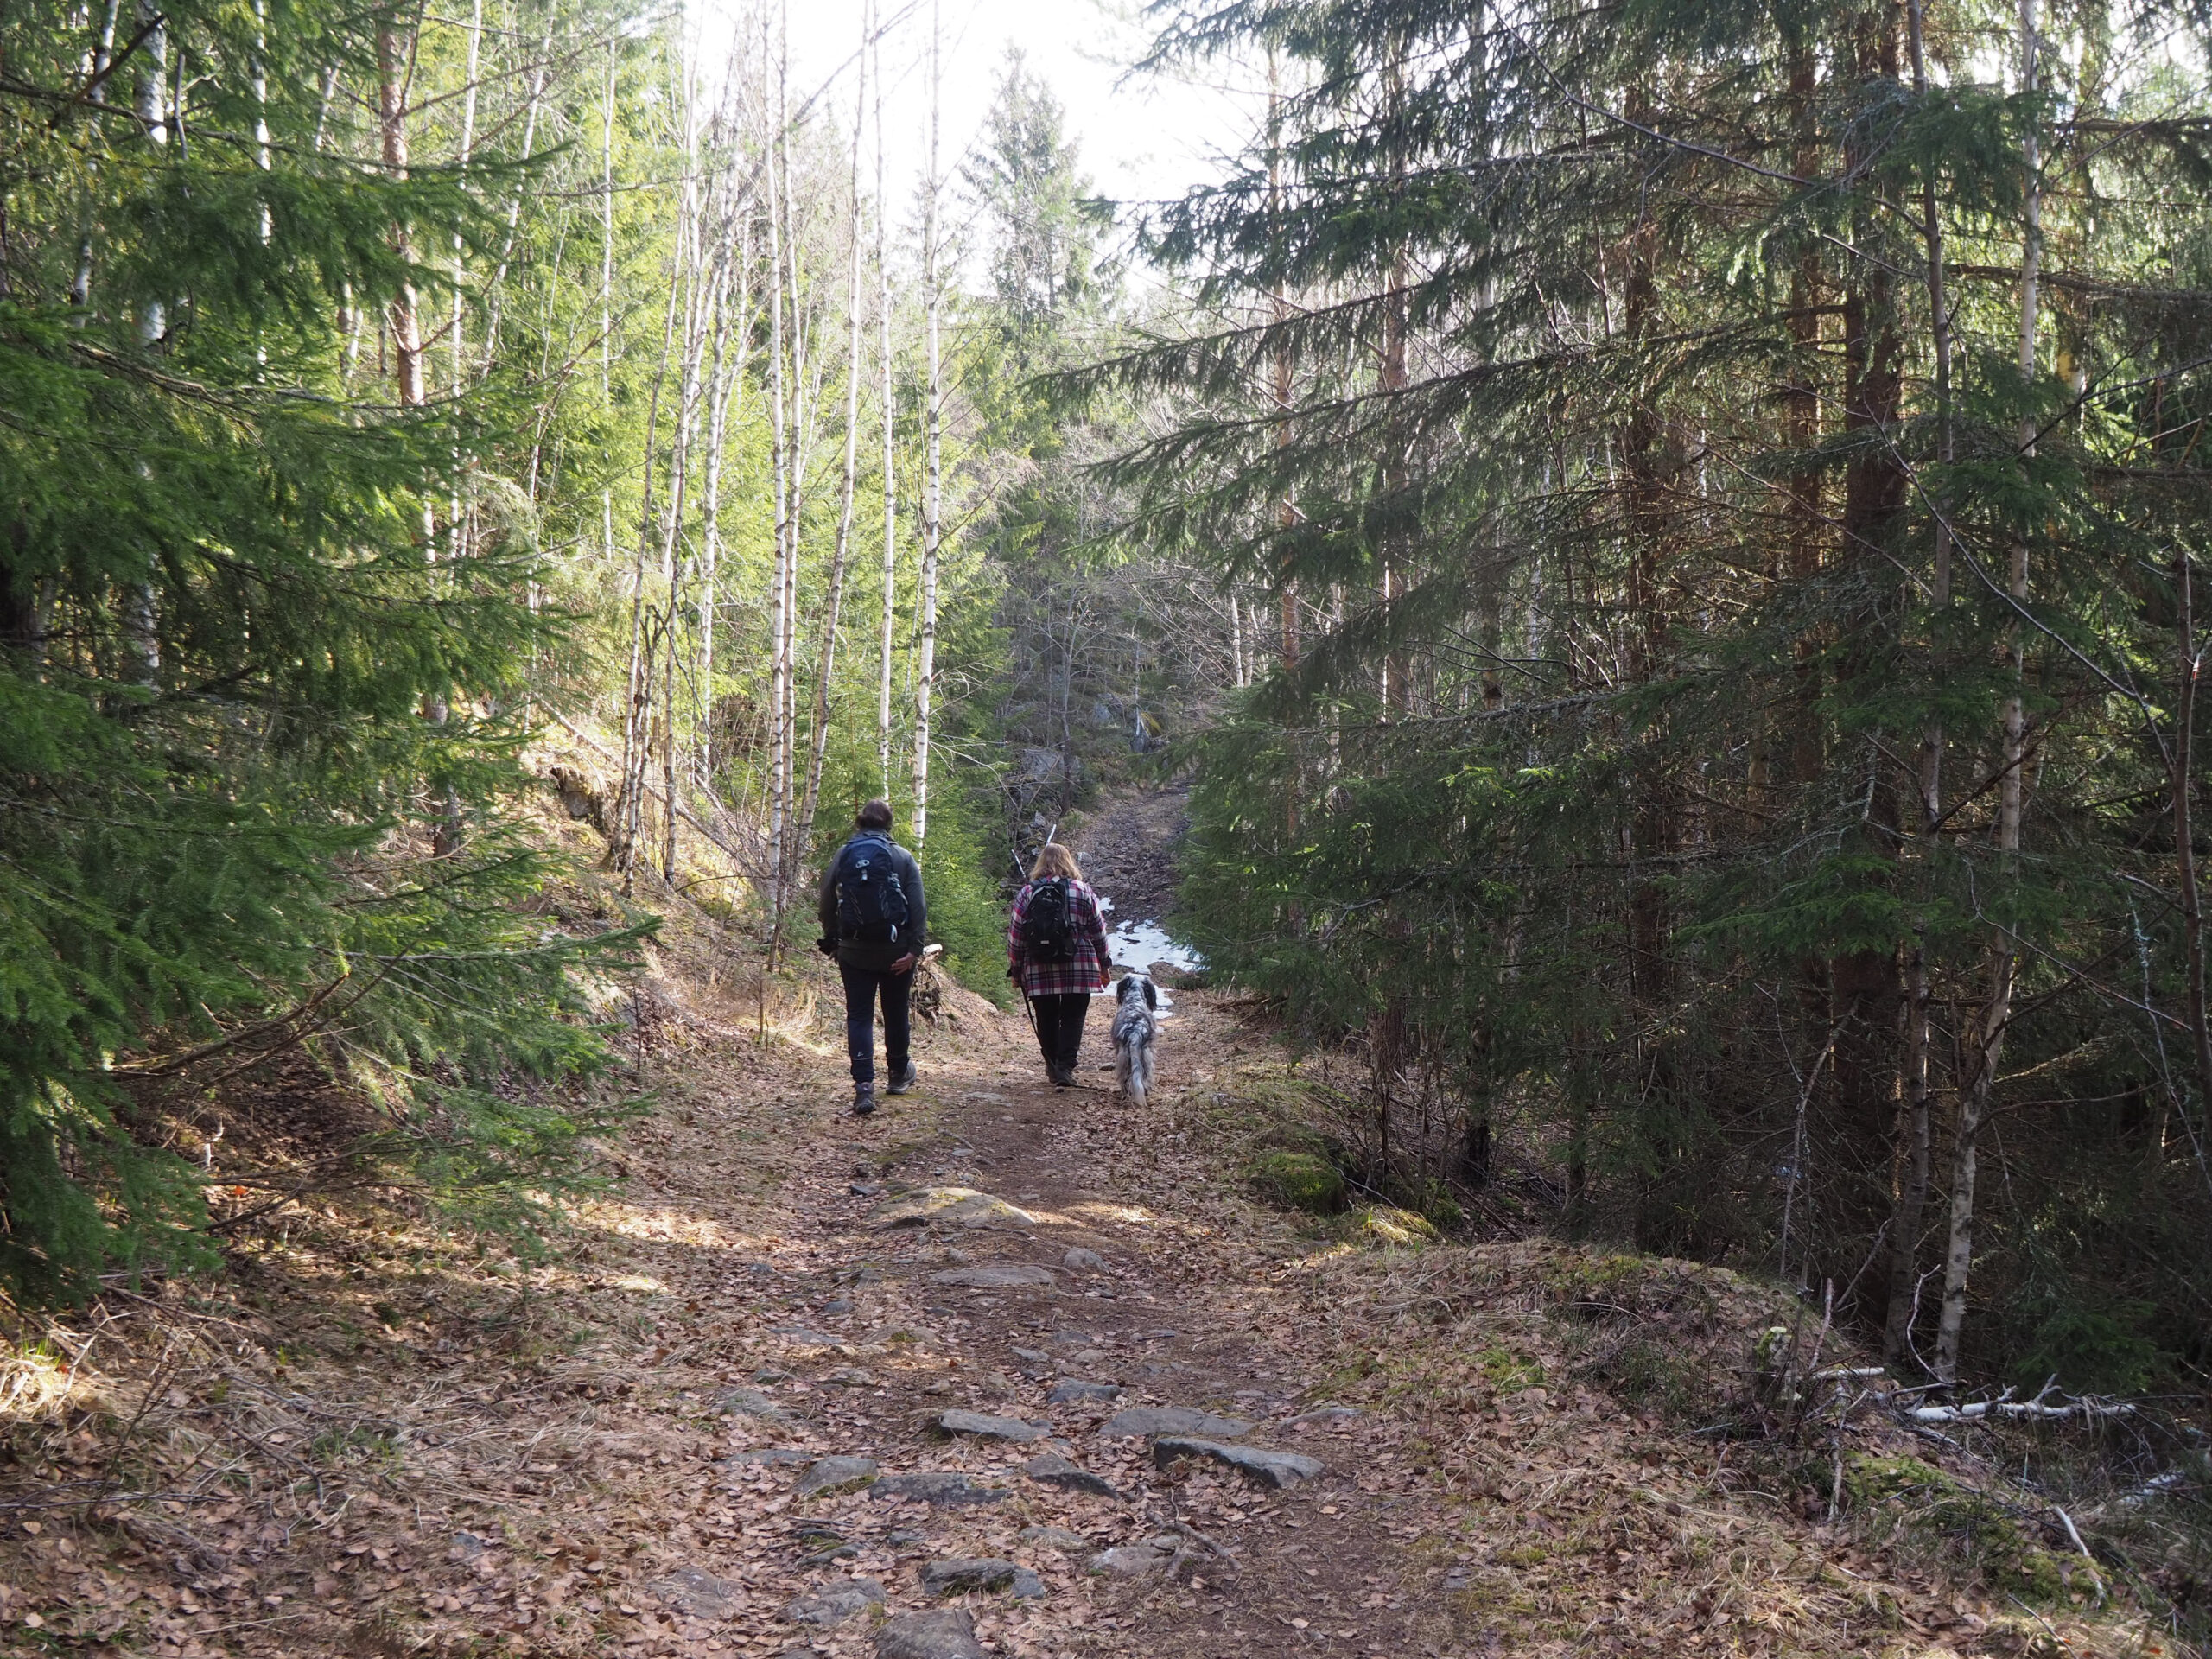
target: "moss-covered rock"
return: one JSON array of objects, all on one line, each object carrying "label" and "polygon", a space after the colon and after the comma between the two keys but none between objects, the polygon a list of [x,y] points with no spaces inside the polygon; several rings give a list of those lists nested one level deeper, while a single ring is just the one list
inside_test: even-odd
[{"label": "moss-covered rock", "polygon": [[1999,1502],[1917,1458],[1854,1453],[1847,1463],[1843,1490],[1853,1508],[1878,1522],[1885,1520],[1930,1540],[1955,1546],[1967,1560],[1978,1564],[1996,1586],[2027,1600],[2063,1601],[2067,1592],[2067,1575],[2060,1558],[2035,1541],[2019,1518]]},{"label": "moss-covered rock", "polygon": [[1332,1214],[1343,1208],[1345,1191],[1342,1173],[1326,1159],[1311,1152],[1278,1148],[1261,1154],[1249,1172],[1254,1184],[1277,1203],[1316,1215]]}]

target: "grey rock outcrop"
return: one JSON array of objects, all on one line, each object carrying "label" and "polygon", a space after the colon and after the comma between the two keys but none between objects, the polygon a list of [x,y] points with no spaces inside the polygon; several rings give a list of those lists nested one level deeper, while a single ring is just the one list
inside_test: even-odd
[{"label": "grey rock outcrop", "polygon": [[1163,1469],[1180,1457],[1199,1457],[1220,1462],[1259,1484],[1279,1489],[1289,1488],[1321,1474],[1325,1466],[1317,1460],[1300,1453],[1225,1444],[1213,1440],[1184,1436],[1163,1436],[1154,1440],[1153,1450],[1155,1465]]},{"label": "grey rock outcrop", "polygon": [[1117,1412],[1096,1432],[1103,1438],[1131,1438],[1162,1434],[1195,1435],[1216,1439],[1234,1439],[1249,1432],[1254,1426],[1251,1421],[1219,1416],[1197,1408],[1176,1407],[1135,1407]]},{"label": "grey rock outcrop", "polygon": [[1018,1599],[1033,1599],[1045,1593],[1041,1580],[1033,1570],[1000,1558],[952,1558],[927,1562],[919,1572],[925,1592],[940,1596],[971,1591],[1007,1591]]},{"label": "grey rock outcrop", "polygon": [[880,1472],[876,1460],[866,1457],[835,1456],[816,1459],[806,1470],[797,1484],[797,1494],[804,1498],[850,1491],[875,1481]]},{"label": "grey rock outcrop", "polygon": [[983,1650],[976,1642],[973,1617],[962,1609],[946,1609],[926,1612],[898,1615],[886,1620],[874,1635],[876,1659],[987,1659]]},{"label": "grey rock outcrop", "polygon": [[1119,1384],[1081,1379],[1066,1378],[1059,1381],[1047,1392],[1046,1400],[1049,1404],[1058,1404],[1107,1402],[1117,1397],[1124,1391]]},{"label": "grey rock outcrop", "polygon": [[957,1506],[1003,1500],[1011,1495],[1011,1489],[988,1485],[964,1474],[947,1471],[922,1471],[881,1477],[868,1488],[868,1497],[876,1499],[903,1498],[938,1505]]},{"label": "grey rock outcrop", "polygon": [[1135,1578],[1164,1569],[1176,1559],[1179,1541],[1169,1535],[1144,1540],[1141,1543],[1111,1548],[1092,1557],[1087,1565],[1090,1572],[1112,1577]]},{"label": "grey rock outcrop", "polygon": [[944,1433],[1025,1444],[1049,1437],[1051,1429],[1019,1420],[962,1409],[950,1409],[936,1415],[935,1425]]},{"label": "grey rock outcrop", "polygon": [[647,1586],[662,1604],[675,1611],[696,1618],[715,1619],[728,1616],[742,1604],[745,1593],[741,1586],[718,1578],[696,1567],[683,1567]]},{"label": "grey rock outcrop", "polygon": [[1064,1528],[1050,1525],[1028,1525],[1020,1529],[1017,1537],[1019,1542],[1051,1548],[1065,1553],[1081,1552],[1090,1549],[1090,1541],[1081,1535]]},{"label": "grey rock outcrop", "polygon": [[948,1222],[971,1227],[998,1224],[1035,1225],[1038,1217],[996,1196],[963,1186],[937,1186],[897,1193],[876,1208],[868,1219],[875,1227],[920,1226],[931,1222]]},{"label": "grey rock outcrop", "polygon": [[819,1626],[827,1626],[887,1603],[888,1598],[882,1586],[872,1579],[857,1579],[825,1585],[793,1600],[784,1610],[784,1616],[793,1622]]},{"label": "grey rock outcrop", "polygon": [[749,1416],[761,1421],[779,1425],[791,1425],[804,1421],[801,1416],[780,1405],[771,1396],[760,1389],[748,1387],[726,1389],[716,1400],[717,1414]]},{"label": "grey rock outcrop", "polygon": [[1102,1497],[1118,1498],[1122,1495],[1103,1478],[1083,1468],[1062,1455],[1046,1452],[1032,1459],[1023,1465],[1025,1474],[1040,1483]]}]

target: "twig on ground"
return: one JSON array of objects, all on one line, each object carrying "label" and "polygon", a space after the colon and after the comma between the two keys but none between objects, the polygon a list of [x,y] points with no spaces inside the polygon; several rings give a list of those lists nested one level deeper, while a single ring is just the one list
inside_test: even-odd
[{"label": "twig on ground", "polygon": [[2093,1581],[2096,1587],[2097,1604],[2101,1608],[2107,1599],[2108,1592],[2095,1558],[2083,1540],[2074,1521],[2064,1508],[2054,1504],[2052,1508],[2075,1549],[2088,1564]]}]

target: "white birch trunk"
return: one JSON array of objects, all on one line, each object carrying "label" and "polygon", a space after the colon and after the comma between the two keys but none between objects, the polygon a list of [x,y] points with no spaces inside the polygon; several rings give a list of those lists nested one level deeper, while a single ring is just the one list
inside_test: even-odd
[{"label": "white birch trunk", "polygon": [[865,16],[850,170],[846,307],[848,342],[843,457],[840,516],[827,594],[817,672],[809,762],[795,841],[797,855],[803,859],[807,852],[817,814],[830,727],[831,679],[855,508],[858,426],[858,392],[861,363],[861,270],[862,261],[861,176],[861,131],[866,112],[866,52],[871,20]]},{"label": "white birch trunk", "polygon": [[[113,41],[122,0],[107,0],[99,41],[91,57],[89,67],[90,79],[105,81],[112,59]],[[81,308],[89,304],[93,266],[93,246],[89,235],[80,241],[78,266],[70,290],[72,305]],[[103,92],[101,102],[106,102]]]},{"label": "white birch trunk", "polygon": [[610,37],[601,113],[602,127],[602,187],[601,198],[602,243],[600,347],[603,399],[611,404],[611,373],[612,292],[613,265],[613,137],[618,41]]},{"label": "white birch trunk", "polygon": [[874,113],[877,219],[875,251],[878,280],[880,380],[881,411],[881,482],[883,511],[880,647],[878,694],[878,722],[881,790],[887,801],[892,791],[892,698],[895,624],[896,572],[896,510],[894,449],[896,404],[893,348],[892,296],[887,245],[889,200],[886,191],[882,79],[880,41],[873,41],[877,70]]},{"label": "white birch trunk", "polygon": [[799,588],[804,521],[804,483],[811,455],[815,410],[819,407],[819,369],[815,370],[817,384],[810,388],[809,323],[801,283],[801,258],[789,146],[787,33],[778,80],[783,182],[780,201],[789,329],[791,404],[787,413],[788,552],[784,569],[781,652],[785,665],[778,788],[785,808],[778,863],[784,877],[771,955],[781,962],[783,913],[791,906],[798,880],[798,690]]},{"label": "white birch trunk", "polygon": [[649,553],[655,529],[654,471],[662,396],[677,320],[681,251],[678,247],[679,269],[671,270],[661,351],[649,401],[647,431],[643,459],[643,483],[639,524],[632,571],[632,625],[623,751],[623,830],[620,858],[625,897],[634,894],[636,853],[644,830],[643,804],[647,772],[652,675],[645,624]]},{"label": "white birch trunk", "polygon": [[[476,123],[482,29],[482,0],[472,0],[472,12],[467,34],[459,165],[464,183],[472,162]],[[467,373],[465,329],[466,320],[462,286],[466,275],[465,251],[462,237],[456,232],[452,238],[451,265],[454,289],[452,296],[450,384],[457,391],[464,383]]]},{"label": "white birch trunk", "polygon": [[701,387],[699,369],[712,296],[701,296],[702,234],[697,190],[697,129],[696,86],[690,63],[681,62],[678,95],[684,133],[684,175],[680,195],[679,257],[687,316],[670,497],[663,539],[662,572],[668,595],[663,630],[662,701],[663,879],[672,886],[676,879],[676,830],[678,804],[676,755],[677,639],[680,630],[683,574],[679,545]]},{"label": "white birch trunk", "polygon": [[[404,106],[405,86],[412,54],[411,42],[402,38],[391,14],[379,18],[376,41],[378,73],[378,107],[382,162],[387,176],[399,181],[407,178],[410,162]],[[398,400],[404,407],[418,407],[426,400],[416,296],[411,283],[403,285],[389,307],[388,321],[391,335]],[[393,226],[394,247],[404,259],[409,252],[409,233],[404,223]]]},{"label": "white birch trunk", "polygon": [[[496,361],[504,297],[504,285],[518,233],[518,223],[524,193],[520,186],[511,194],[500,257],[486,289],[486,321],[484,352],[487,365]],[[534,73],[527,103],[519,158],[526,164],[531,158],[549,70],[545,60],[550,56],[550,23],[540,50],[541,61]]]},{"label": "white birch trunk", "polygon": [[786,734],[784,721],[789,671],[784,612],[787,596],[786,571],[792,540],[789,515],[791,498],[787,486],[789,466],[784,309],[783,243],[779,199],[786,183],[780,173],[785,137],[780,123],[782,100],[779,83],[779,120],[767,164],[771,372],[771,466],[774,513],[774,550],[771,588],[771,691],[769,724],[769,900],[775,931],[779,931],[784,898],[785,799],[783,791]]},{"label": "white birch trunk", "polygon": [[744,377],[749,325],[749,296],[746,279],[750,258],[749,237],[737,252],[725,292],[734,288],[734,324],[729,317],[730,302],[726,301],[715,332],[715,385],[710,417],[704,501],[700,604],[701,616],[697,675],[702,708],[699,767],[702,784],[713,776],[714,757],[711,747],[721,527],[721,481],[731,399]]},{"label": "white birch trunk", "polygon": [[[137,12],[145,33],[139,49],[143,67],[137,83],[136,108],[144,138],[158,148],[166,147],[169,136],[167,78],[168,58],[168,28],[149,0],[139,0]],[[131,583],[122,596],[121,639],[133,679],[140,684],[157,687],[162,670],[158,597],[150,571],[145,578]],[[157,298],[143,302],[137,321],[140,345],[149,351],[162,342],[168,332],[166,304]]]},{"label": "white birch trunk", "polygon": [[938,122],[941,92],[941,27],[934,0],[931,22],[929,175],[925,200],[925,348],[926,352],[925,465],[918,658],[916,695],[916,730],[913,769],[912,835],[918,852],[926,840],[942,503],[942,395],[940,333]]},{"label": "white birch trunk", "polygon": [[[1992,944],[1990,993],[1983,1011],[1973,1079],[1961,1100],[1955,1137],[1943,1294],[1934,1366],[1940,1382],[1956,1382],[1973,1251],[1979,1128],[1985,1118],[2007,1031],[2016,976],[2017,952],[2011,931],[1999,926]],[[2032,124],[2023,142],[2024,216],[2018,364],[2024,384],[2031,380],[2036,368],[2039,308],[2039,267],[2042,251],[2039,142]],[[2024,703],[2017,690],[2003,706],[2003,757],[1996,833],[1997,848],[2007,876],[2016,868],[2020,844],[2024,738]],[[2023,90],[2032,97],[2038,86],[2040,48],[2037,0],[2018,0]],[[2012,545],[2007,592],[2017,607],[2028,598],[2028,551],[2024,537]],[[2008,629],[2008,653],[2016,683],[2024,672],[2024,636],[2016,618]],[[2018,436],[2024,463],[2033,454],[2036,429],[2031,412],[2024,416]]]}]

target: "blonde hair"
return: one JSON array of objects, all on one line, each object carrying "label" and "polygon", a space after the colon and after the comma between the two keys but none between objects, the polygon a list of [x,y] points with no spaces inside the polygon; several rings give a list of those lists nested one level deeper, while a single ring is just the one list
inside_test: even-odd
[{"label": "blonde hair", "polygon": [[1041,848],[1029,875],[1033,882],[1056,878],[1078,881],[1084,879],[1075,856],[1064,844],[1051,842]]}]

